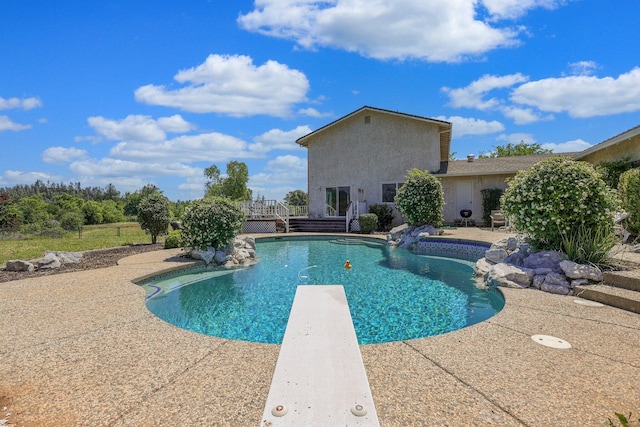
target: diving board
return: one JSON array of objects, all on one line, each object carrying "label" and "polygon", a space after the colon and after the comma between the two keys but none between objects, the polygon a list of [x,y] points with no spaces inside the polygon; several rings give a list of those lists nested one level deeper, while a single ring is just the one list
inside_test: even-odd
[{"label": "diving board", "polygon": [[260,426],[379,426],[377,415],[343,287],[339,285],[301,285],[297,288]]}]

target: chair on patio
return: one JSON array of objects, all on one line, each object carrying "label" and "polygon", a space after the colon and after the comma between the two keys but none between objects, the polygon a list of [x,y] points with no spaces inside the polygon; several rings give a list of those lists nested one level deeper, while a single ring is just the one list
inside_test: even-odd
[{"label": "chair on patio", "polygon": [[494,231],[494,227],[499,226],[507,226],[507,222],[506,218],[504,214],[501,210],[492,210],[490,215],[491,221],[491,229],[492,233]]}]

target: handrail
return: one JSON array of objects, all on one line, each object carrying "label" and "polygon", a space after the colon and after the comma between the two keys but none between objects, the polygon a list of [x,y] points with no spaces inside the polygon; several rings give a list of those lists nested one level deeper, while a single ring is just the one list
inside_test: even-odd
[{"label": "handrail", "polygon": [[335,217],[336,215],[336,209],[330,205],[327,204],[326,207],[326,213],[325,211],[326,216],[331,217]]},{"label": "handrail", "polygon": [[248,219],[279,219],[283,221],[285,225],[286,232],[289,233],[289,208],[278,200],[261,200],[251,201],[251,200],[240,203],[240,208],[247,218]]},{"label": "handrail", "polygon": [[352,220],[358,218],[358,203],[351,200],[348,205],[347,207],[346,214],[346,231],[348,234],[350,230],[350,224]]}]

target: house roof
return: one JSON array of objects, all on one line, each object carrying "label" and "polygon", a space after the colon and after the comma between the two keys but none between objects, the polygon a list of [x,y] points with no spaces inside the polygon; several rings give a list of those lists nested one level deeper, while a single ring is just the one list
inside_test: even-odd
[{"label": "house roof", "polygon": [[575,154],[574,158],[578,160],[583,158],[589,155],[619,143],[626,140],[634,137],[640,134],[640,125],[639,125],[604,141]]},{"label": "house roof", "polygon": [[[560,154],[541,154],[537,155],[513,156],[506,157],[488,158],[476,158],[472,161],[464,160],[457,160],[441,162],[441,168],[435,175],[441,178],[461,176],[476,176],[497,175],[514,174],[521,170],[527,169],[541,161]],[[562,155],[570,155],[573,153],[566,153]]]},{"label": "house roof", "polygon": [[450,122],[409,114],[388,110],[368,106],[364,106],[359,109],[352,112],[304,136],[297,139],[296,143],[307,148],[310,138],[364,111],[369,111],[422,121],[435,124],[439,126],[440,140],[440,149],[441,159],[447,159],[449,155],[452,125]]}]

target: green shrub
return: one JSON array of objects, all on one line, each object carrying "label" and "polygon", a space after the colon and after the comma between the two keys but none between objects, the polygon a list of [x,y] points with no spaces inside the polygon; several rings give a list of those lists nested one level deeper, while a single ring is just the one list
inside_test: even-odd
[{"label": "green shrub", "polygon": [[600,174],[602,178],[609,187],[614,189],[618,188],[620,176],[632,167],[631,157],[625,157],[625,158],[618,160],[602,162],[595,166],[595,170]]},{"label": "green shrub", "polygon": [[547,249],[562,250],[563,237],[572,236],[578,228],[601,228],[600,232],[606,238],[613,233],[612,212],[618,208],[614,193],[599,176],[590,164],[583,162],[577,162],[561,157],[553,157],[536,164],[527,170],[521,171],[511,180],[502,198],[502,209],[511,219],[516,230],[524,234],[531,243],[539,249]]},{"label": "green shrub", "polygon": [[372,204],[369,208],[369,213],[377,215],[377,225],[376,227],[378,231],[388,231],[391,227],[392,222],[394,217],[393,213],[393,209],[389,205],[383,204]]},{"label": "green shrub", "polygon": [[61,238],[65,235],[65,231],[57,220],[49,219],[43,221],[36,224],[28,224],[21,227],[21,234],[40,236],[40,237]]},{"label": "green shrub", "polygon": [[176,248],[180,247],[180,240],[181,236],[180,234],[180,230],[175,230],[171,232],[170,231],[169,235],[165,238],[164,246],[164,249],[169,249]]},{"label": "green shrub", "polygon": [[398,191],[395,198],[396,206],[410,225],[420,226],[421,225],[430,225],[437,227],[441,225],[443,220],[443,216],[444,196],[441,182],[427,171],[420,171],[417,167],[408,172],[406,183]]},{"label": "green shrub", "polygon": [[151,235],[153,244],[157,243],[157,235],[167,235],[170,221],[170,211],[168,198],[158,193],[153,193],[142,198],[138,206],[138,221],[141,227],[146,233]]},{"label": "green shrub", "polygon": [[222,198],[212,197],[195,201],[186,208],[182,220],[181,238],[183,247],[204,250],[210,247],[221,248],[230,243],[235,236],[240,233],[244,219],[244,214],[231,200]]},{"label": "green shrub", "polygon": [[362,214],[358,217],[360,228],[360,233],[365,234],[369,234],[375,229],[378,222],[378,217],[372,213]]},{"label": "green shrub", "polygon": [[622,203],[622,207],[629,215],[629,216],[624,223],[625,228],[631,233],[636,234],[640,234],[640,168],[635,168],[625,172],[620,176],[620,180],[618,190]]},{"label": "green shrub", "polygon": [[59,220],[62,228],[68,231],[77,231],[79,227],[83,225],[85,217],[79,210],[65,210],[60,213]]},{"label": "green shrub", "polygon": [[491,189],[481,189],[483,208],[483,214],[482,218],[485,225],[491,225],[491,220],[490,216],[492,210],[496,210],[500,209],[500,199],[504,191],[504,190],[497,188]]}]

